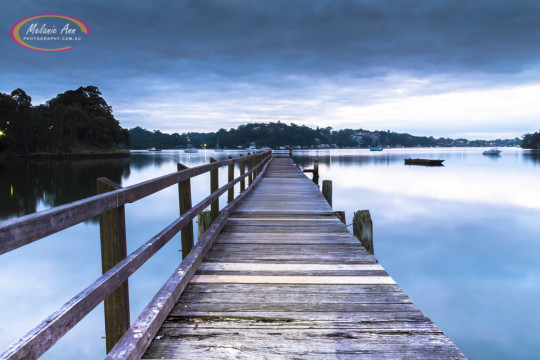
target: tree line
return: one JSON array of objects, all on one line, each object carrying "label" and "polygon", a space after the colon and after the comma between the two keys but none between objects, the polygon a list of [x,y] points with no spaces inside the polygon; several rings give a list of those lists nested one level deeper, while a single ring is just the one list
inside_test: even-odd
[{"label": "tree line", "polygon": [[210,148],[220,147],[228,148],[247,147],[253,144],[258,147],[267,146],[273,148],[298,146],[307,148],[318,147],[335,147],[342,148],[359,147],[364,148],[377,146],[388,147],[422,147],[483,146],[519,146],[521,142],[520,138],[488,141],[482,140],[471,141],[464,139],[438,138],[422,136],[416,136],[406,133],[399,133],[391,131],[370,131],[362,129],[351,129],[333,130],[332,127],[316,128],[316,129],[291,123],[291,125],[279,122],[265,123],[248,123],[229,130],[221,129],[216,132],[195,132],[167,134],[157,130],[152,131],[139,127],[129,129],[131,149],[162,148],[182,148],[189,145],[199,148],[205,147]]},{"label": "tree line", "polygon": [[77,152],[91,150],[102,150],[129,145],[129,134],[127,129],[123,129],[113,115],[112,109],[102,97],[98,88],[94,86],[88,86],[64,92],[49,100],[44,104],[32,106],[30,96],[20,88],[12,91],[10,95],[0,92],[0,151],[15,154],[27,154],[43,152],[52,154]]}]

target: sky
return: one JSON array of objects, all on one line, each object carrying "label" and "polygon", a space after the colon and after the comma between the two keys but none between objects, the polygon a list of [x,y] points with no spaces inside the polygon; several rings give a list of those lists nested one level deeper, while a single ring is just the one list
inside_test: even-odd
[{"label": "sky", "polygon": [[[282,122],[324,127],[395,131],[427,136],[478,139],[512,138],[540,130],[540,2],[536,0],[357,0],[187,0],[171,1],[103,0],[83,1],[61,0],[8,2],[3,0],[0,27],[0,92],[8,93],[17,88],[26,90],[35,106],[67,90],[89,85],[97,86],[123,127],[132,128],[136,126],[166,132],[213,131],[232,128],[248,122]],[[42,14],[62,14],[82,20],[91,29],[70,51],[40,52],[21,47],[10,38],[10,27],[24,18]],[[55,19],[41,18],[38,22],[51,24]]]}]

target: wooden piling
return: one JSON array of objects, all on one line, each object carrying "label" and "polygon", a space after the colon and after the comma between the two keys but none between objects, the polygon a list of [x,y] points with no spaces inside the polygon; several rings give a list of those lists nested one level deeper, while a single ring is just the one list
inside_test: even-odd
[{"label": "wooden piling", "polygon": [[[215,169],[210,171],[210,193],[213,193],[218,190],[219,186],[218,173],[218,169]],[[219,198],[217,198],[211,205],[211,222],[212,222],[216,219],[219,214]],[[214,158],[210,158],[210,163],[214,163],[218,161]]]},{"label": "wooden piling", "polygon": [[319,175],[319,167],[318,160],[316,157],[313,161],[313,182],[318,185]]},{"label": "wooden piling", "polygon": [[293,149],[291,148],[289,148],[289,158],[293,159],[292,158],[293,152]]},{"label": "wooden piling", "polygon": [[332,181],[330,180],[323,180],[322,185],[322,193],[325,198],[328,202],[331,207],[332,207]]},{"label": "wooden piling", "polygon": [[[242,160],[239,165],[240,169],[240,175],[243,175],[245,172],[245,160]],[[242,178],[241,182],[240,180],[240,192],[246,191],[245,190],[245,178]]]},{"label": "wooden piling", "polygon": [[353,233],[360,241],[363,247],[367,250],[369,254],[374,254],[373,239],[373,228],[372,221],[369,210],[362,210],[354,213],[353,220]]},{"label": "wooden piling", "polygon": [[[123,205],[105,212],[99,215],[101,245],[102,273],[105,273],[127,256],[125,218],[125,210]],[[110,351],[130,326],[129,301],[128,279],[114,291],[104,300],[105,316],[106,352]],[[97,178],[97,193],[101,194],[122,188],[121,186],[106,178]]]},{"label": "wooden piling", "polygon": [[344,224],[346,224],[346,220],[345,211],[334,211],[334,215]]},{"label": "wooden piling", "polygon": [[212,224],[211,215],[211,211],[207,210],[205,210],[198,214],[198,239],[200,239],[205,232],[210,226]]},{"label": "wooden piling", "polygon": [[[234,180],[234,163],[228,166],[228,182],[230,182]],[[232,188],[228,190],[228,203],[231,203],[234,199],[234,187],[232,187]],[[230,159],[234,158],[230,155],[227,157]]]},{"label": "wooden piling", "polygon": [[[249,158],[248,161],[248,173],[253,167],[253,158]],[[252,184],[253,180],[253,174],[250,174],[248,177],[248,186],[250,186]],[[248,155],[250,155],[252,154],[248,152]]]},{"label": "wooden piling", "polygon": [[[182,215],[192,208],[191,188],[190,179],[188,179],[178,183],[179,195],[180,215]],[[193,247],[194,243],[193,225],[193,221],[191,221],[181,230],[181,234],[182,256],[183,259],[187,256]],[[185,165],[178,162],[177,166],[178,172],[189,168]]]}]

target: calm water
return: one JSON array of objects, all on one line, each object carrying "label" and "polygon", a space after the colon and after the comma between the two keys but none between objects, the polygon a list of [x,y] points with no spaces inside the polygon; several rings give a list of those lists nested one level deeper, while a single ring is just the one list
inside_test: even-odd
[{"label": "calm water", "polygon": [[[373,218],[375,256],[421,310],[429,317],[472,359],[538,359],[540,355],[540,241],[540,155],[516,149],[505,149],[500,157],[483,157],[481,149],[397,149],[374,152],[363,150],[335,150],[298,152],[293,159],[301,167],[311,167],[314,156],[320,159],[320,180],[333,179],[334,209],[346,211],[348,224],[355,210],[369,209]],[[0,348],[4,349],[101,275],[99,231],[96,221],[89,221],[2,256],[0,260]],[[31,162],[0,162],[0,219],[6,219],[41,210],[95,194],[95,178],[104,176],[126,186],[175,171],[177,161],[192,166],[208,162],[210,155],[222,160],[229,154],[210,151],[191,154],[175,151],[164,151],[160,153],[139,152],[132,155],[130,160],[102,160]],[[177,188],[174,186],[126,207],[128,251],[132,251],[178,217]],[[129,279],[132,320],[136,317],[176,267],[181,258],[179,236],[175,238]],[[105,352],[103,310],[100,305],[42,358],[47,359],[101,359]],[[194,204],[209,194],[209,175],[202,175],[192,181]],[[445,159],[444,167],[403,166],[403,159],[409,157]],[[225,168],[220,173],[220,183],[224,184],[227,174]]]}]

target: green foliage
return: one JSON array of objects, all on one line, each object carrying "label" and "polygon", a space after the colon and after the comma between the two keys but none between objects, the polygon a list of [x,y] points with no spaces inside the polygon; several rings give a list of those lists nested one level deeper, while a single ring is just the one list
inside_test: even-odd
[{"label": "green foliage", "polygon": [[532,134],[529,133],[524,135],[523,138],[522,144],[522,148],[527,149],[540,149],[540,131]]},{"label": "green foliage", "polygon": [[7,150],[15,153],[24,154],[39,152],[56,153],[69,153],[74,150],[85,149],[102,149],[129,143],[129,135],[127,130],[121,128],[119,123],[112,114],[112,109],[101,96],[99,89],[94,86],[86,86],[59,94],[44,105],[32,106],[30,97],[21,89],[14,90],[10,96],[6,94],[0,94],[0,130],[3,134],[0,138],[0,151]]}]

